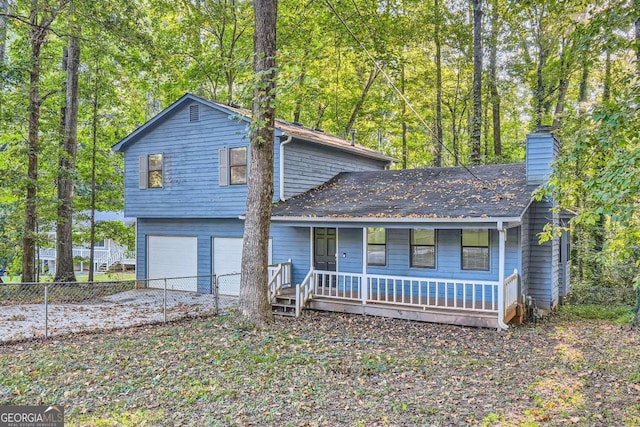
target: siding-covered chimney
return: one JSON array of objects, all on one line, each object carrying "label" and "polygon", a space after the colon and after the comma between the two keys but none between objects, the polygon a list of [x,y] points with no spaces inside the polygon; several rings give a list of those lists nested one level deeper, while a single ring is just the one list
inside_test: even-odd
[{"label": "siding-covered chimney", "polygon": [[551,132],[551,126],[538,126],[533,134],[531,133],[526,136],[526,159],[527,185],[540,185],[546,182],[549,178],[552,172],[552,164],[559,152],[559,142]]}]

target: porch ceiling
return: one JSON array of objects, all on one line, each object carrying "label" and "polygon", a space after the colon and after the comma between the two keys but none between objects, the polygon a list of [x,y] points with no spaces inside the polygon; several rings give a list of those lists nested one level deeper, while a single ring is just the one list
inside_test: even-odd
[{"label": "porch ceiling", "polygon": [[323,220],[334,221],[349,221],[414,222],[418,223],[431,222],[447,223],[517,221],[523,214],[531,200],[532,188],[526,185],[526,171],[524,163],[501,165],[483,165],[469,168],[473,174],[461,167],[432,168],[407,170],[364,172],[347,172],[339,174],[326,183],[307,192],[286,201],[273,208],[272,215],[273,220],[309,220],[314,222]]}]

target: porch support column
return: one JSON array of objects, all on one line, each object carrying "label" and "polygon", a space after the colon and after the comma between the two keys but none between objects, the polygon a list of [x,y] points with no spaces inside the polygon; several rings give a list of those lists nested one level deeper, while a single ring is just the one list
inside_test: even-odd
[{"label": "porch support column", "polygon": [[368,297],[368,279],[367,275],[368,257],[368,241],[367,228],[363,226],[363,230],[362,240],[363,244],[362,249],[362,277],[360,286],[361,292],[361,300],[363,305],[365,305],[367,301]]},{"label": "porch support column", "polygon": [[508,329],[508,325],[504,324],[504,295],[505,263],[506,229],[501,221],[497,223],[497,228],[499,236],[499,266],[498,289],[498,324],[501,329]]}]

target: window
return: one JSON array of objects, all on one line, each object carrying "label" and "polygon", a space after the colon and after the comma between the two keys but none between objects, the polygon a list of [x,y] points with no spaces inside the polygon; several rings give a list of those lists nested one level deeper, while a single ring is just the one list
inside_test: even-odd
[{"label": "window", "polygon": [[367,257],[368,265],[377,266],[382,266],[386,265],[386,229],[382,228],[367,228]]},{"label": "window", "polygon": [[435,257],[436,235],[435,230],[431,229],[412,229],[410,235],[410,267],[431,268],[435,268]]},{"label": "window", "polygon": [[163,184],[163,154],[152,154],[148,156],[148,188],[162,188]]},{"label": "window", "polygon": [[467,229],[462,231],[462,270],[489,270],[489,230],[481,230]]},{"label": "window", "polygon": [[247,147],[238,147],[229,149],[230,179],[230,185],[247,184]]}]

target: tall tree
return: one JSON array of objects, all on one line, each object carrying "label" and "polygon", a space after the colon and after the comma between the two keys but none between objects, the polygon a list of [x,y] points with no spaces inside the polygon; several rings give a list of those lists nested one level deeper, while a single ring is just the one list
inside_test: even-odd
[{"label": "tall tree", "polygon": [[8,0],[0,0],[0,66],[4,64],[6,47],[7,33],[8,19],[9,5]]},{"label": "tall tree", "polygon": [[[76,281],[73,260],[72,221],[75,167],[77,146],[78,108],[79,101],[78,97],[80,49],[79,29],[77,25],[71,25],[73,34],[69,36],[68,53],[66,64],[66,85],[63,141],[61,145],[58,175],[58,199],[56,237],[56,268],[55,281]],[[70,20],[74,21],[73,7],[69,7]]]},{"label": "tall tree", "polygon": [[27,144],[28,154],[28,164],[26,188],[26,201],[24,228],[22,242],[22,282],[32,282],[36,280],[36,264],[37,208],[38,173],[39,138],[40,124],[40,112],[42,101],[53,93],[40,97],[41,50],[46,41],[50,31],[50,27],[56,17],[66,5],[66,0],[61,0],[56,6],[39,0],[31,0],[31,5],[29,17],[29,44],[31,49],[29,78],[29,118]]},{"label": "tall tree", "polygon": [[493,0],[492,4],[491,15],[490,47],[489,60],[489,92],[492,109],[493,150],[494,157],[498,161],[502,156],[501,125],[501,110],[500,105],[501,101],[498,89],[497,60],[499,27],[499,0]]},{"label": "tall tree", "polygon": [[433,165],[439,168],[442,164],[442,148],[443,142],[442,107],[443,102],[442,99],[443,94],[442,79],[442,57],[441,34],[441,22],[442,18],[440,9],[441,9],[439,0],[434,0],[435,25],[434,32],[435,56],[436,78],[436,93],[435,116],[435,149]]},{"label": "tall tree", "polygon": [[473,10],[473,112],[471,122],[471,133],[470,137],[471,147],[471,163],[475,165],[480,164],[481,158],[481,137],[482,115],[482,69],[483,63],[482,40],[482,0],[472,0]]},{"label": "tall tree", "polygon": [[277,72],[276,63],[276,34],[277,0],[254,0],[254,18],[255,22],[254,41],[254,70],[255,76],[252,112],[251,149],[246,218],[244,228],[241,279],[239,301],[239,307],[243,317],[257,326],[263,326],[273,321],[273,316],[269,299],[268,278],[268,249],[271,209],[274,188],[273,183],[274,133],[275,111],[275,84]]}]

